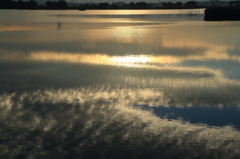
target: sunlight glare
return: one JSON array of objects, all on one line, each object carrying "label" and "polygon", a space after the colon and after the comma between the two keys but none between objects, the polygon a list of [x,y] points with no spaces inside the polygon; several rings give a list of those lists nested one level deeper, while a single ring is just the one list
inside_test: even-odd
[{"label": "sunlight glare", "polygon": [[114,57],[110,60],[121,63],[146,63],[149,59],[150,58],[142,56],[138,57],[130,56],[126,56],[124,57]]}]

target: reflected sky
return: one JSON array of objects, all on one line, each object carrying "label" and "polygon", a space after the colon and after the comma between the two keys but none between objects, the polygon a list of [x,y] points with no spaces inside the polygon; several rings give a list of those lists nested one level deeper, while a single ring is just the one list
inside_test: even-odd
[{"label": "reflected sky", "polygon": [[[9,12],[9,19],[0,15],[0,123],[3,134],[0,138],[1,153],[8,158],[25,157],[36,158],[36,154],[51,158],[55,156],[67,158],[110,158],[118,153],[119,158],[138,158],[145,155],[155,158],[175,158],[181,156],[181,158],[236,158],[240,156],[239,148],[240,82],[240,53],[239,22],[207,22],[201,21],[201,14],[189,16],[188,11],[170,10],[160,11],[156,10],[140,11],[89,11],[85,12],[73,11],[36,11],[0,10],[1,14]],[[26,146],[16,148],[11,145],[19,145],[24,141]],[[9,144],[9,140],[13,140],[13,144]]]},{"label": "reflected sky", "polygon": [[[11,21],[18,22],[73,22],[81,22],[85,21],[92,22],[100,22],[99,17],[103,17],[104,16],[109,18],[100,19],[105,22],[114,20],[114,22],[119,21],[125,21],[122,19],[118,19],[123,17],[125,20],[130,21],[134,21],[134,19],[140,17],[138,18],[144,21],[148,19],[169,20],[189,19],[203,19],[203,15],[201,18],[195,18],[189,13],[194,13],[194,15],[202,15],[204,14],[204,9],[186,9],[184,10],[99,10],[87,10],[83,12],[81,12],[74,10],[62,10],[60,11],[56,10],[52,10],[47,12],[43,12],[38,10],[33,11],[23,10],[11,10],[10,12],[7,10],[0,10],[0,21],[3,22],[13,22]],[[91,18],[89,21],[89,17],[97,16],[99,18]],[[8,14],[8,17],[4,16],[4,15]],[[145,20],[144,17],[149,17]],[[117,18],[110,18],[112,17],[116,16],[115,17]],[[30,13],[33,16],[29,16]],[[181,16],[179,19],[179,15]]]},{"label": "reflected sky", "polygon": [[[170,158],[178,156],[184,157],[195,156],[207,158],[211,158],[218,154],[220,157],[239,156],[239,132],[230,126],[220,127],[210,127],[204,124],[200,125],[193,124],[180,120],[171,120],[157,118],[153,113],[125,105],[125,100],[118,99],[129,91],[121,88],[117,90],[100,84],[97,88],[91,87],[68,89],[57,89],[39,90],[32,92],[27,92],[20,94],[4,94],[0,96],[1,121],[3,130],[8,130],[8,134],[13,135],[13,144],[18,146],[24,138],[26,143],[24,148],[18,147],[16,150],[20,151],[19,155],[30,156],[37,148],[39,153],[44,154],[45,157],[53,157],[52,152],[61,156],[64,151],[66,155],[86,156],[84,158],[96,157],[100,155],[104,156],[121,154],[125,156],[132,155],[136,156],[141,155],[151,155],[159,157]],[[5,156],[11,156],[10,152],[14,148],[7,143],[5,136],[1,136]],[[22,152],[27,147],[31,147],[29,151]],[[21,132],[24,128],[24,133]],[[158,153],[160,151],[165,153]],[[94,156],[88,156],[89,154]],[[98,149],[98,151],[93,150]]]}]

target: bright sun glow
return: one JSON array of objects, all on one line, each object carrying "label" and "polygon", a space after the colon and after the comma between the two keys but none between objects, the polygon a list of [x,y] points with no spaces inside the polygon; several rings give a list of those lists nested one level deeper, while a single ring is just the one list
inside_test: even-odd
[{"label": "bright sun glow", "polygon": [[137,56],[139,57],[130,56],[127,56],[123,57],[114,57],[110,60],[121,63],[145,63],[150,59],[147,57],[139,56],[141,57]]}]

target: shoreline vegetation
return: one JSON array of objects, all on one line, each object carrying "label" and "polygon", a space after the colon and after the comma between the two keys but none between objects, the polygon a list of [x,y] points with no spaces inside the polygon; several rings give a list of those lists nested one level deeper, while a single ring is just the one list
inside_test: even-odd
[{"label": "shoreline vegetation", "polygon": [[72,9],[81,11],[90,10],[118,10],[125,9],[123,10],[132,9],[169,9],[195,9],[206,8],[204,20],[207,21],[223,21],[227,20],[231,21],[236,20],[240,20],[240,1],[232,1],[228,2],[229,6],[215,6],[207,7],[201,6],[195,1],[189,1],[185,3],[183,3],[179,1],[175,3],[171,2],[153,3],[139,2],[135,3],[133,2],[121,4],[118,4],[121,2],[113,3],[104,2],[102,3],[87,3],[77,4],[73,6],[68,4],[67,2],[63,0],[55,1],[54,2],[48,1],[43,5],[44,4],[39,5],[36,1],[32,0],[28,1],[24,1],[18,0],[20,1],[10,0],[1,0],[0,3],[0,9],[18,9],[41,10],[61,10]]},{"label": "shoreline vegetation", "polygon": [[39,4],[35,1],[33,0],[27,1],[1,0],[0,3],[0,9],[24,9],[35,10],[39,9],[46,10],[62,10],[67,9],[88,10],[98,10],[105,9],[103,10],[111,9],[115,9],[113,10],[120,9],[187,9],[206,8],[203,6],[199,6],[196,1],[189,1],[185,3],[183,3],[179,1],[175,3],[171,2],[153,3],[147,3],[143,1],[134,3],[135,2],[126,3],[122,4],[116,3],[110,3],[106,2],[98,3],[81,3],[77,5],[77,4],[73,6],[68,4],[67,2],[63,0],[59,0],[58,2],[54,1],[55,2],[48,1],[44,4]]}]

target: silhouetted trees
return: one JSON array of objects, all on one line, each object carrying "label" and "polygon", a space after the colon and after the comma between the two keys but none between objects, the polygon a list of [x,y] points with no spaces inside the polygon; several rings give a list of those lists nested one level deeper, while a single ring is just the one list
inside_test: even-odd
[{"label": "silhouetted trees", "polygon": [[55,2],[47,1],[45,4],[47,9],[67,9],[68,6],[66,2],[65,1],[61,1],[61,0],[57,2]]},{"label": "silhouetted trees", "polygon": [[38,5],[36,1],[31,0],[27,2],[25,2],[25,8],[28,9],[37,9]]},{"label": "silhouetted trees", "polygon": [[135,6],[134,2],[130,2],[129,6],[131,7],[129,8],[134,8],[134,4]]},{"label": "silhouetted trees", "polygon": [[181,8],[182,6],[182,2],[179,2],[179,1],[175,3],[170,2],[166,3],[168,2],[163,2],[162,4],[164,8]]},{"label": "silhouetted trees", "polygon": [[108,4],[110,3],[104,2],[106,3],[92,4],[82,4],[78,7],[81,9],[160,9],[164,8],[163,9],[186,8],[198,8],[197,3],[198,2],[192,1],[188,1],[184,6],[183,3],[179,1],[175,3],[171,2],[163,2],[161,7],[156,4],[152,3],[147,3],[143,1],[141,2],[136,2],[138,3],[130,2],[129,4],[119,5],[116,3]]},{"label": "silhouetted trees", "polygon": [[19,1],[7,0],[0,0],[0,8],[3,9],[67,9],[68,7],[67,3],[65,1],[61,0],[57,2],[55,2],[47,1],[43,7],[43,5],[39,6],[36,1],[32,0],[28,1],[24,1],[20,0]]},{"label": "silhouetted trees", "polygon": [[197,2],[195,1],[190,1],[186,2],[184,6],[187,7],[193,7],[197,6]]},{"label": "silhouetted trees", "polygon": [[109,3],[105,2],[106,3],[99,3],[98,6],[99,9],[109,9],[110,7]]},{"label": "silhouetted trees", "polygon": [[134,5],[135,9],[148,9],[149,7],[147,3],[145,2],[138,2]]},{"label": "silhouetted trees", "polygon": [[[164,8],[162,9],[187,8],[197,8],[197,2],[195,1],[187,1],[184,6],[182,2],[179,2],[179,1],[175,3],[171,2],[163,2],[161,7],[156,4],[143,2],[145,1],[135,3],[133,2],[128,3],[130,4],[124,4],[112,3],[104,2],[97,4],[82,4],[79,6],[72,7],[68,7],[68,6],[67,2],[63,0],[55,1],[48,1],[44,4],[46,5],[41,5],[39,6],[35,0],[26,1],[18,0],[19,1],[13,0],[0,0],[0,8],[3,9],[159,9]],[[228,5],[235,6],[239,5],[239,1],[230,1]]]},{"label": "silhouetted trees", "polygon": [[92,4],[88,5],[90,4],[84,4],[80,5],[80,9],[151,9],[151,7],[148,3],[144,2],[136,2],[138,3],[131,2],[128,4],[127,4],[120,6],[115,3],[110,4],[106,2],[104,3],[99,3],[98,5]]},{"label": "silhouetted trees", "polygon": [[0,3],[0,8],[7,8],[5,9],[11,8],[11,7],[13,4],[12,0],[1,0]]},{"label": "silhouetted trees", "polygon": [[119,5],[112,3],[110,7],[112,9],[119,9]]},{"label": "silhouetted trees", "polygon": [[37,2],[33,0],[27,1],[26,2],[19,0],[21,1],[5,0],[1,0],[0,3],[0,8],[3,9],[37,9],[38,7],[38,6]]},{"label": "silhouetted trees", "polygon": [[178,2],[180,1],[176,2],[175,6],[176,5],[178,7],[182,7],[182,2]]},{"label": "silhouetted trees", "polygon": [[164,2],[162,3],[163,7],[169,8],[170,7],[174,7],[176,5],[174,3],[170,2],[166,3],[168,2]]}]

